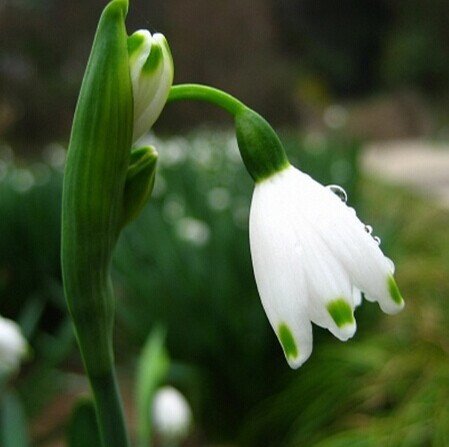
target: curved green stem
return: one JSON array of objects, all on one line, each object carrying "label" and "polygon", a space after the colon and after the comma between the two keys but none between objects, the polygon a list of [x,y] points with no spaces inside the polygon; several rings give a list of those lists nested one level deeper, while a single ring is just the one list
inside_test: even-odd
[{"label": "curved green stem", "polygon": [[123,410],[114,369],[112,368],[108,373],[98,376],[91,376],[89,377],[96,407],[97,419],[99,430],[103,445],[109,447],[125,447],[129,445],[128,437],[126,427],[124,421],[124,417]]},{"label": "curved green stem", "polygon": [[237,140],[243,161],[249,173],[256,183],[266,179],[290,166],[288,159],[282,144],[276,133],[269,123],[261,116],[234,97],[216,88],[198,84],[182,84],[171,87],[167,103],[182,100],[194,100],[206,102],[216,105],[230,113],[234,118]]},{"label": "curved green stem", "polygon": [[197,84],[179,84],[181,85],[176,85],[171,88],[167,103],[182,100],[197,100],[214,104],[225,110],[234,116],[246,108],[246,106],[240,101],[231,95],[213,87]]}]

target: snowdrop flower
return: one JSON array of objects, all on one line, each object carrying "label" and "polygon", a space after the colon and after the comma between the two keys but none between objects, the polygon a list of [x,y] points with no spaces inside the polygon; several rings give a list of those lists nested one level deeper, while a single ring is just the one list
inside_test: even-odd
[{"label": "snowdrop flower", "polygon": [[154,398],[153,403],[152,412],[154,429],[163,440],[170,441],[181,441],[187,436],[192,422],[192,412],[190,407],[184,396],[177,390],[171,386],[166,386],[159,389]]},{"label": "snowdrop flower", "polygon": [[0,375],[9,374],[17,370],[21,361],[27,353],[28,349],[27,341],[23,336],[18,325],[13,321],[0,316]]},{"label": "snowdrop flower", "polygon": [[393,267],[391,261],[383,255],[376,240],[370,234],[351,208],[329,188],[324,187],[309,176],[290,165],[282,145],[272,129],[262,118],[253,112],[247,112],[236,120],[238,142],[245,165],[256,183],[250,210],[250,245],[255,277],[262,303],[271,324],[283,348],[286,359],[292,368],[299,368],[312,353],[312,323],[327,329],[340,340],[345,341],[352,337],[357,329],[353,310],[360,302],[361,290],[368,301],[377,301],[384,312],[393,314],[403,309],[404,303],[393,276]]},{"label": "snowdrop flower", "polygon": [[134,120],[133,141],[136,141],[149,131],[159,116],[167,100],[173,81],[174,70],[172,56],[167,42],[164,36],[159,33],[152,35],[148,30],[138,30],[128,38],[128,48],[134,103]]}]

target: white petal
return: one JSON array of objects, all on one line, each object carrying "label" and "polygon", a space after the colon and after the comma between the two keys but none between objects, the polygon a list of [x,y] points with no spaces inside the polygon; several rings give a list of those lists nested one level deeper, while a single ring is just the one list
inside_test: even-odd
[{"label": "white petal", "polygon": [[278,337],[283,347],[286,358],[292,368],[296,368],[305,362],[312,352],[312,328],[309,320],[307,306],[307,289],[304,283],[303,271],[299,263],[298,246],[293,229],[285,219],[286,211],[282,198],[278,195],[280,184],[274,179],[269,179],[256,186],[253,197],[250,214],[250,245],[255,277],[262,303],[272,326]]},{"label": "white petal", "polygon": [[361,305],[363,297],[362,296],[362,292],[357,287],[353,286],[353,291],[352,293],[354,306],[357,307]]},{"label": "white petal", "polygon": [[133,53],[130,57],[130,71],[133,88],[133,92],[138,90],[138,84],[142,68],[146,61],[150,53],[153,40],[150,32],[146,30],[138,30],[130,37],[138,36],[142,38],[142,42],[139,46],[139,49]]},{"label": "white petal", "polygon": [[397,289],[391,274],[391,266],[372,237],[365,230],[363,224],[350,209],[336,196],[332,192],[301,172],[297,177],[297,189],[301,191],[297,201],[309,223],[315,229],[337,259],[342,263],[354,285],[365,293],[367,298],[378,301],[383,311],[387,313],[395,313],[402,309],[403,301],[397,293]]},{"label": "white petal", "polygon": [[354,307],[351,284],[347,275],[343,268],[321,239],[311,231],[306,234],[303,227],[304,236],[302,240],[305,254],[303,260],[307,274],[311,318],[313,322],[327,329],[340,340],[345,341],[352,337],[356,331],[356,324],[353,313]]}]

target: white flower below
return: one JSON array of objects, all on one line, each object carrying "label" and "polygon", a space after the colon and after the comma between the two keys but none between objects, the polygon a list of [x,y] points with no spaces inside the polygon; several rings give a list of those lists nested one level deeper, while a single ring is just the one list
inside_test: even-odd
[{"label": "white flower below", "polygon": [[192,421],[192,411],[186,399],[179,391],[170,386],[166,386],[159,389],[154,397],[152,409],[153,426],[155,431],[163,440],[172,441],[180,441],[186,438],[190,429]]},{"label": "white flower below", "polygon": [[28,345],[26,340],[22,334],[18,325],[13,321],[0,316],[0,375],[8,375],[18,370],[21,360],[26,356],[28,349]]},{"label": "white flower below", "polygon": [[128,48],[130,64],[130,71],[133,91],[134,105],[134,122],[133,141],[135,142],[149,131],[159,116],[166,102],[173,82],[174,70],[172,56],[167,42],[164,36],[159,33],[152,35],[148,30],[139,30],[128,38]]},{"label": "white flower below", "polygon": [[377,301],[384,312],[392,314],[402,310],[404,303],[392,275],[393,270],[391,261],[384,256],[378,245],[351,208],[334,193],[294,167],[290,166],[256,184],[250,210],[250,244],[255,276],[262,303],[272,326],[283,348],[287,361],[292,368],[298,368],[307,360],[312,351],[312,322],[327,329],[339,339],[345,341],[352,337],[357,329],[353,309],[361,303],[361,290],[368,301]]}]

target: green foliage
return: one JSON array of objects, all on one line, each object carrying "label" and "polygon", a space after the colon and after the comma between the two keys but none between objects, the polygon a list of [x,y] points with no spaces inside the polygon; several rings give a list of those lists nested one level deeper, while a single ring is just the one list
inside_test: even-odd
[{"label": "green foliage", "polygon": [[[166,347],[172,359],[166,380],[189,390],[197,422],[209,439],[239,440],[240,445],[253,447],[315,445],[319,447],[396,445],[405,447],[422,445],[445,446],[448,422],[446,409],[448,377],[446,349],[449,316],[446,309],[449,240],[447,236],[448,216],[396,189],[360,180],[357,168],[358,146],[338,135],[330,139],[301,139],[290,133],[283,137],[289,156],[297,166],[328,184],[342,184],[348,192],[350,205],[357,203],[358,214],[382,237],[382,248],[396,261],[398,282],[407,301],[406,309],[397,317],[382,317],[376,305],[365,303],[355,312],[359,328],[355,339],[346,344],[340,343],[323,331],[315,330],[314,355],[299,371],[289,371],[275,337],[265,318],[254,283],[248,245],[247,217],[253,185],[241,162],[234,135],[222,132],[200,131],[183,138],[150,139],[160,153],[153,198],[140,217],[125,230],[114,259],[114,278],[118,292],[119,359],[127,360],[127,352],[135,352],[145,344],[156,323],[161,322],[167,329]],[[28,414],[33,415],[40,409],[48,391],[50,396],[62,390],[64,379],[56,367],[72,345],[53,358],[51,354],[70,330],[61,314],[48,331],[48,312],[58,300],[46,297],[42,311],[36,301],[46,294],[30,295],[26,289],[24,296],[18,295],[16,304],[4,296],[2,302],[12,311],[22,310],[23,319],[31,329],[36,364],[29,379],[19,381],[20,394]],[[31,222],[36,211],[45,208],[52,229],[53,207],[59,207],[61,178],[59,170],[51,169],[45,184],[34,183],[25,193],[16,191],[11,180],[25,168],[10,165],[1,186],[2,202],[9,206],[3,225],[9,232],[19,220],[7,221],[20,211],[22,222]],[[163,346],[160,332],[145,348],[140,368],[140,389],[148,389],[141,397],[141,421],[144,417],[144,395],[150,396],[152,387],[165,372],[164,359],[154,372],[147,373],[148,359]],[[23,229],[23,237],[33,241],[23,255],[31,264],[42,255],[42,244]],[[58,229],[44,240],[49,248],[57,245]],[[54,274],[51,285],[58,290],[59,278]],[[43,316],[33,323],[33,308]],[[17,261],[2,253],[3,259],[12,265]],[[44,266],[49,272],[59,270],[56,264]],[[34,200],[34,207],[21,208],[28,200]],[[41,281],[27,287],[39,290]],[[8,278],[5,291],[12,284]]]},{"label": "green foliage", "polygon": [[169,359],[164,344],[166,335],[166,331],[158,325],[150,334],[144,346],[140,356],[139,361],[136,382],[136,389],[135,396],[137,408],[138,428],[137,428],[139,444],[142,447],[148,447],[151,435],[151,407],[154,394],[158,386],[162,384],[168,372],[169,366]]}]

